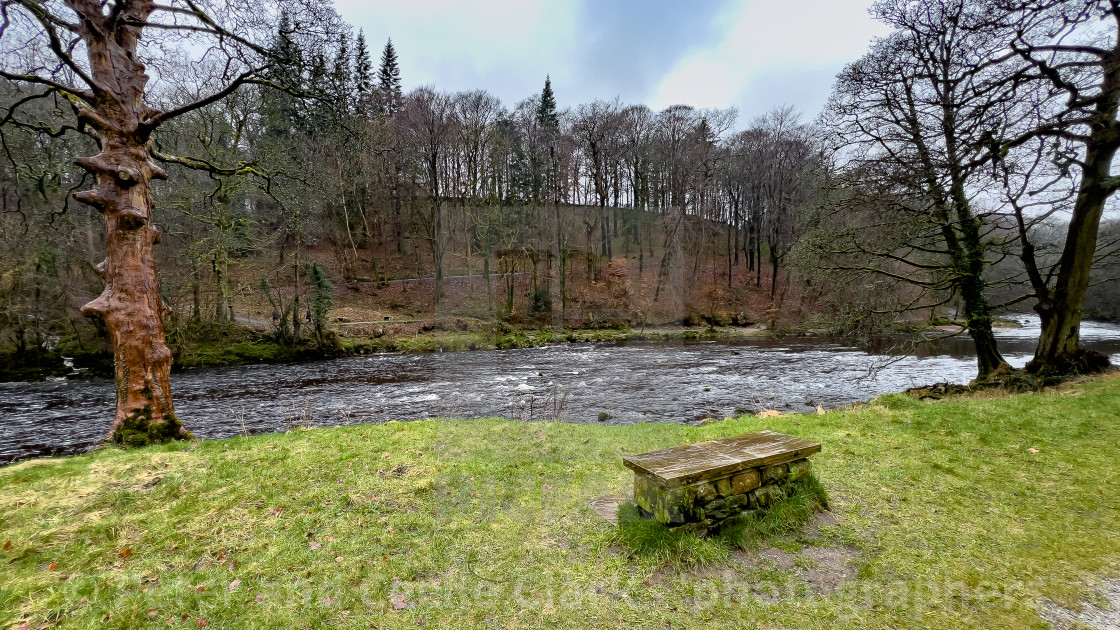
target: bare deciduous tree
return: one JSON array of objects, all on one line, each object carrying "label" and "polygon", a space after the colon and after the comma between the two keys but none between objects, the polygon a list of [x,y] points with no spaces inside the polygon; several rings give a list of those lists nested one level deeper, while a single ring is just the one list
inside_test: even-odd
[{"label": "bare deciduous tree", "polygon": [[[82,308],[83,314],[103,319],[111,336],[116,365],[117,410],[109,437],[130,443],[143,443],[190,435],[174,414],[169,378],[172,356],[164,336],[163,317],[166,307],[160,293],[153,250],[161,235],[153,220],[151,181],[167,177],[154,158],[153,133],[164,123],[222,99],[248,84],[275,84],[266,75],[273,61],[267,46],[277,16],[253,3],[240,1],[173,0],[165,5],[146,0],[70,0],[48,3],[31,0],[4,0],[0,5],[0,39],[3,55],[0,77],[33,88],[27,97],[10,108],[0,123],[56,133],[75,132],[94,138],[100,151],[97,155],[77,158],[76,163],[95,178],[97,187],[75,193],[74,198],[103,212],[106,229],[106,259],[96,267],[106,283],[102,294]],[[167,49],[171,55],[201,55],[223,59],[211,93],[163,110],[154,105],[149,84],[148,64],[157,68]],[[22,117],[22,104],[62,95],[70,110],[54,121]],[[209,162],[166,158],[183,165],[210,167]],[[172,81],[174,77],[160,73],[160,82]],[[311,7],[302,8],[320,14],[330,11]]]}]

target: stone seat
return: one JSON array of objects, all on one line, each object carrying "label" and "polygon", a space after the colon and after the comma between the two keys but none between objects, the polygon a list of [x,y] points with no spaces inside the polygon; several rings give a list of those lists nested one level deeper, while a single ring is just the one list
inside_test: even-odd
[{"label": "stone seat", "polygon": [[745,510],[768,506],[772,497],[780,496],[777,486],[803,477],[809,473],[810,467],[807,457],[821,450],[821,444],[793,436],[769,431],[754,433],[676,447],[624,458],[623,464],[635,472],[634,500],[643,511],[667,525],[699,523],[706,527],[718,526],[720,522]]}]

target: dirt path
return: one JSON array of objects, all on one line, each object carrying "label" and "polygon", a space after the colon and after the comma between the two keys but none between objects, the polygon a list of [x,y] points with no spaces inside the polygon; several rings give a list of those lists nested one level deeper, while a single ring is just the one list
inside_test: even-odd
[{"label": "dirt path", "polygon": [[1100,597],[1093,597],[1093,601],[1083,601],[1080,610],[1071,610],[1049,601],[1039,602],[1039,616],[1058,630],[1079,630],[1087,627],[1096,630],[1120,630],[1120,580],[1105,579],[1094,589]]}]

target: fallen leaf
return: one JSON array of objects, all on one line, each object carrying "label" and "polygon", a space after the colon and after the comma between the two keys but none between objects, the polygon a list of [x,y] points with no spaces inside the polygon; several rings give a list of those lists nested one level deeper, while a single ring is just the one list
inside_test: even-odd
[{"label": "fallen leaf", "polygon": [[393,609],[398,611],[400,610],[404,610],[408,605],[404,602],[402,601],[398,601],[393,605]]},{"label": "fallen leaf", "polygon": [[309,548],[313,550],[317,550],[321,548],[321,544],[319,542],[315,541],[311,541],[310,543],[309,541]]},{"label": "fallen leaf", "polygon": [[342,563],[344,560],[345,559],[341,556],[336,556],[335,559],[336,563]]},{"label": "fallen leaf", "polygon": [[11,549],[12,547],[12,542],[9,540],[5,542],[3,546],[3,550],[7,551]]},{"label": "fallen leaf", "polygon": [[268,511],[269,514],[273,516],[277,516],[282,512],[284,508],[281,506],[282,507],[277,507],[272,509]]},{"label": "fallen leaf", "polygon": [[208,619],[204,618],[197,618],[195,622],[196,627],[200,628],[205,627],[209,625]]},{"label": "fallen leaf", "polygon": [[131,548],[130,547],[126,547],[120,552],[119,556],[122,558],[130,558],[133,552]]},{"label": "fallen leaf", "polygon": [[1032,454],[1036,454],[1040,452],[1038,449],[1032,447],[1027,449],[1027,452]]},{"label": "fallen leaf", "polygon": [[331,536],[328,536],[327,538],[328,542],[333,542],[335,541],[335,537]]},{"label": "fallen leaf", "polygon": [[232,591],[236,590],[240,585],[241,584],[241,580],[239,578],[234,580],[229,584],[229,590]]},{"label": "fallen leaf", "polygon": [[332,605],[335,601],[329,596],[325,596],[322,601],[323,601],[323,604],[328,606]]},{"label": "fallen leaf", "polygon": [[147,615],[150,616],[154,616],[158,615],[158,610],[154,609],[148,609],[147,611]]},{"label": "fallen leaf", "polygon": [[48,565],[47,570],[49,571],[53,571],[57,569],[57,562],[52,562]]}]

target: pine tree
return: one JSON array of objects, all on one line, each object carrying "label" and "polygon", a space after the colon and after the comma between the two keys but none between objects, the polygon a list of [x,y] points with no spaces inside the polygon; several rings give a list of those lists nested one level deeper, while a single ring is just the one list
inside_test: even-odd
[{"label": "pine tree", "polygon": [[340,38],[339,45],[332,66],[330,79],[328,88],[338,114],[347,114],[350,110],[350,104],[354,97],[352,81],[353,75],[351,65],[351,58],[349,48],[349,37],[344,31]]},{"label": "pine tree", "polygon": [[373,77],[372,62],[364,36],[364,32],[360,30],[357,38],[353,68],[356,101],[359,111],[368,111],[369,104],[373,95]]},{"label": "pine tree", "polygon": [[[272,83],[285,88],[299,89],[303,87],[303,56],[298,44],[294,42],[291,36],[295,29],[287,11],[282,11],[280,17],[278,27],[269,47],[269,55],[277,60],[266,76]],[[276,89],[265,89],[262,95],[262,114],[266,133],[280,136],[287,135],[302,125],[303,119],[301,104],[298,98],[286,92]]]},{"label": "pine tree", "polygon": [[537,200],[544,200],[553,199],[557,186],[557,172],[558,168],[556,157],[555,142],[559,129],[559,117],[557,111],[555,96],[551,84],[550,76],[546,74],[546,80],[540,98],[537,114],[537,121],[542,131],[543,144],[539,150],[547,150],[547,154],[541,155],[533,154],[533,160],[538,168],[534,168],[533,198]]},{"label": "pine tree", "polygon": [[[310,134],[314,134],[326,128],[331,115],[330,111],[332,104],[325,103],[320,99],[304,99],[305,112],[302,122],[303,131]],[[326,93],[330,88],[330,76],[323,53],[317,53],[311,57],[305,88],[316,94]]]},{"label": "pine tree", "polygon": [[378,88],[384,113],[391,116],[400,108],[403,98],[397,55],[390,38],[386,44],[381,57],[381,63],[378,73]]},{"label": "pine tree", "polygon": [[538,124],[543,128],[550,131],[555,131],[559,125],[558,115],[556,110],[557,106],[549,75],[546,75],[546,80],[541,94],[537,117]]}]

